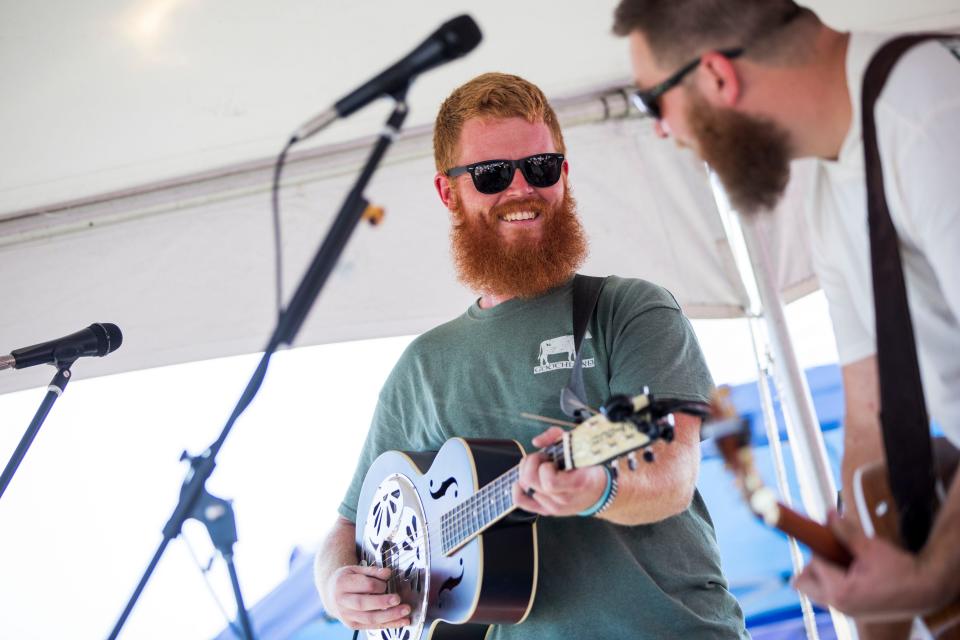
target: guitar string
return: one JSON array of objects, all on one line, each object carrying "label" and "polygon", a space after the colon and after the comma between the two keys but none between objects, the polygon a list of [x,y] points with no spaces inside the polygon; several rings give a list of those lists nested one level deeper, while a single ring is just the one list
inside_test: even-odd
[{"label": "guitar string", "polygon": [[[504,478],[514,472],[518,472],[518,468],[514,467],[486,485],[479,490],[442,514],[440,523],[435,525],[429,525],[418,535],[403,541],[414,546],[418,545],[425,537],[435,537],[439,535],[441,539],[441,545],[445,547],[443,535],[445,527],[442,519],[443,515],[452,513],[466,505],[470,500],[475,498],[484,490],[499,482]],[[460,544],[465,539],[477,534],[477,528],[465,518],[460,518],[459,514],[451,517],[455,520],[445,529],[449,532],[452,527],[456,544]],[[416,559],[416,549],[402,551],[394,557],[401,559],[401,565]],[[508,515],[516,505],[511,498],[508,506],[495,516]],[[497,518],[493,518],[489,521],[483,522],[479,528],[481,529]],[[468,531],[462,531],[463,525],[469,525]],[[507,485],[512,488],[513,480]]]},{"label": "guitar string", "polygon": [[[475,498],[490,487],[512,473],[518,472],[518,467],[514,467],[487,484],[479,490],[442,514],[439,525],[427,525],[419,535],[403,541],[412,544],[414,548],[402,551],[398,555],[402,560],[403,564],[416,559],[417,553],[416,547],[425,536],[435,537],[440,534],[442,548],[447,549],[446,541],[443,537],[444,529],[443,515],[451,514],[467,505],[469,501]],[[473,511],[473,515],[468,511],[450,517],[455,519],[447,531],[452,528],[454,537],[452,546],[456,546],[475,536],[485,527],[498,518],[487,519],[481,510],[480,517],[484,522],[479,522],[474,517],[477,511],[483,508],[481,503]],[[551,445],[540,451],[551,456],[555,464],[562,459],[562,444],[558,442]],[[515,504],[511,497],[509,505],[494,516],[505,516],[514,510]],[[642,449],[653,442],[648,442]],[[466,532],[462,529],[466,525]],[[512,487],[513,481],[508,486]]]},{"label": "guitar string", "polygon": [[[468,522],[469,514],[464,509],[468,502],[474,499],[483,491],[501,481],[509,474],[518,470],[516,466],[482,487],[475,493],[469,496],[442,514],[439,524],[427,524],[420,534],[404,541],[415,546],[426,536],[440,536],[442,546],[446,547],[444,533],[453,529],[452,534],[456,544],[462,544],[464,539],[468,539],[496,519],[507,515],[514,510],[515,505],[511,497],[505,508],[497,507],[500,512],[488,521],[481,523],[479,527],[473,526],[473,522]],[[458,410],[484,418],[516,418],[515,414],[487,407],[469,410],[458,404]],[[555,464],[562,459],[562,443],[557,442],[539,451],[550,455]],[[416,559],[416,549],[403,552],[404,561]],[[543,422],[542,417],[531,414],[522,414],[521,417],[534,421]],[[445,529],[442,516],[447,514],[453,514],[449,516],[452,521]],[[470,525],[467,532],[462,531],[464,525]],[[438,400],[437,405],[445,404],[442,400]],[[477,507],[483,508],[482,501]],[[486,519],[481,511],[481,518]],[[460,513],[454,513],[460,508]],[[508,486],[512,487],[513,481]]]},{"label": "guitar string", "polygon": [[[440,536],[441,546],[445,551],[448,546],[443,534],[448,532],[452,534],[452,548],[477,535],[484,528],[496,520],[509,514],[517,506],[512,498],[512,486],[516,480],[511,480],[505,489],[510,486],[510,498],[506,508],[500,508],[498,503],[494,504],[497,508],[492,518],[488,519],[483,511],[483,501],[472,510],[468,510],[452,516],[453,522],[446,527],[442,515],[452,514],[459,509],[463,509],[472,500],[480,496],[482,491],[490,491],[495,484],[500,483],[511,474],[518,474],[518,467],[514,467],[482,487],[476,492],[442,514],[440,523],[424,527],[419,534],[403,541],[415,548],[402,551],[394,557],[401,560],[400,564],[415,561],[417,557],[416,547],[424,537],[433,537]],[[562,444],[556,443],[540,451],[551,456],[556,464],[562,457]],[[498,489],[491,498],[497,498],[501,489]],[[476,517],[479,511],[479,521]]]},{"label": "guitar string", "polygon": [[[460,412],[465,411],[469,414],[484,418],[503,418],[514,419],[517,417],[514,413],[487,407],[480,409],[468,409],[459,405]],[[440,535],[442,543],[444,525],[441,513],[441,522],[437,525],[428,525],[422,533],[404,542],[416,544],[426,535],[433,537]],[[445,512],[451,514],[492,484],[501,480],[505,476],[518,468],[514,467],[507,472],[499,476],[479,490]],[[416,550],[406,551],[405,561],[416,557]],[[553,447],[559,447],[561,443],[555,443],[540,451],[546,452]],[[457,528],[466,522],[462,519],[453,521]],[[503,512],[508,513],[512,510],[513,502],[511,497],[510,506]],[[445,404],[442,400],[438,400],[436,404],[441,405]],[[526,418],[536,420],[530,416],[521,416]],[[555,456],[554,461],[559,460]],[[455,518],[459,516],[450,516]]]},{"label": "guitar string", "polygon": [[[512,472],[518,471],[518,467],[514,467],[505,473],[499,476],[476,492],[442,514],[439,524],[429,524],[417,535],[404,541],[415,548],[403,551],[397,556],[403,559],[403,563],[416,559],[417,553],[416,547],[425,536],[435,537],[439,535],[441,540],[441,547],[447,549],[443,535],[445,531],[442,516],[446,514],[452,514],[458,509],[462,509],[468,502]],[[463,512],[452,516],[453,521],[447,529],[453,528],[454,540],[452,546],[456,546],[477,535],[479,531],[498,518],[487,519],[481,510],[480,516],[484,521],[477,527],[468,512]],[[553,461],[557,464],[562,458],[562,444],[557,442],[539,451],[552,456]],[[505,516],[514,510],[515,504],[511,497],[509,505],[495,516]],[[483,508],[483,504],[479,503],[473,513]],[[492,411],[488,409],[484,413],[489,414],[496,413],[496,409]],[[467,530],[463,531],[464,525],[468,525]],[[653,442],[648,442],[642,449]]]},{"label": "guitar string", "polygon": [[[472,537],[495,520],[511,513],[516,505],[512,498],[512,486],[516,480],[508,477],[519,474],[519,467],[515,466],[480,488],[476,493],[472,494],[442,514],[439,524],[427,525],[420,534],[403,541],[416,547],[425,536],[433,537],[440,536],[442,548],[447,548],[443,533],[448,532],[453,534],[453,547]],[[462,510],[470,502],[498,483],[502,485],[505,478],[510,480],[506,487],[498,488],[491,497],[495,499],[501,491],[510,487],[511,498],[505,508],[500,508],[497,502],[497,512],[488,520],[482,510],[484,502],[480,501],[472,512]],[[549,456],[555,464],[563,459],[562,443],[558,442],[539,451]],[[403,551],[395,557],[400,558],[402,565],[417,558],[416,548]],[[443,515],[454,514],[449,516],[454,521],[445,527]],[[481,522],[475,518],[478,510]],[[460,513],[453,514],[460,509]]]}]

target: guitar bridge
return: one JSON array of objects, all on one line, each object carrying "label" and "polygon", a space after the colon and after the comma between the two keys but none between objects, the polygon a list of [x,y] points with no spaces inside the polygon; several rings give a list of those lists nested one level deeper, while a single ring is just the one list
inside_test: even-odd
[{"label": "guitar bridge", "polygon": [[424,509],[413,483],[403,475],[394,474],[386,478],[378,487],[365,521],[361,559],[364,564],[392,569],[388,583],[388,592],[400,595],[402,602],[410,606],[411,625],[400,629],[382,630],[367,630],[366,637],[370,640],[383,640],[382,631],[401,632],[395,638],[419,638],[424,624],[429,588],[429,533],[425,525]]}]

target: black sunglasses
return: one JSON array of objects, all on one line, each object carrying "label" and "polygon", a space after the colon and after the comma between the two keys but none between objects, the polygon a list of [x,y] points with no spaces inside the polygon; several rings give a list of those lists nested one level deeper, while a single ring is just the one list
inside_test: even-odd
[{"label": "black sunglasses", "polygon": [[561,175],[564,158],[564,154],[554,153],[542,153],[515,160],[489,160],[449,169],[446,174],[450,179],[468,172],[471,176],[475,187],[480,193],[495,194],[504,191],[512,183],[516,170],[519,169],[527,183],[536,188],[544,188],[552,186],[557,183]]},{"label": "black sunglasses", "polygon": [[[698,67],[702,59],[702,55],[687,64],[661,83],[650,89],[642,90],[637,90],[630,94],[631,100],[636,108],[643,114],[658,120],[662,117],[659,105],[659,98],[666,92],[679,84],[685,76]],[[742,55],[746,49],[741,47],[717,51],[723,56],[729,59],[733,59]]]}]

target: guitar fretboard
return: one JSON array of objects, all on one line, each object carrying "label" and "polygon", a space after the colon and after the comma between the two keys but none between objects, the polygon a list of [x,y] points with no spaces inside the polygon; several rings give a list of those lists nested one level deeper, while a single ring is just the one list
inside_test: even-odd
[{"label": "guitar fretboard", "polygon": [[[505,473],[486,485],[454,507],[441,515],[441,529],[442,547],[445,554],[450,554],[517,508],[512,499],[512,487],[519,477],[519,467],[513,467]],[[558,443],[541,450],[558,466],[562,466],[563,449],[562,444]]]}]

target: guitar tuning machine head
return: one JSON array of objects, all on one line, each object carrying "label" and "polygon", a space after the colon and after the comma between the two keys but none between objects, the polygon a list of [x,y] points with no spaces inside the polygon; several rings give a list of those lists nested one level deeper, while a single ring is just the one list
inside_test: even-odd
[{"label": "guitar tuning machine head", "polygon": [[675,419],[674,414],[669,414],[657,421],[657,434],[660,439],[668,443],[673,442],[675,435]]},{"label": "guitar tuning machine head", "polygon": [[661,439],[668,443],[673,442],[675,435],[675,430],[673,426],[665,426],[661,432]]},{"label": "guitar tuning machine head", "polygon": [[635,471],[638,465],[636,457],[635,452],[630,452],[627,456],[627,461],[628,467],[630,471]]},{"label": "guitar tuning machine head", "polygon": [[652,451],[646,448],[643,452],[643,457],[644,461],[648,463],[652,463],[655,461],[655,457]]},{"label": "guitar tuning machine head", "polygon": [[632,398],[622,394],[611,396],[599,410],[610,421],[615,423],[624,421],[631,417],[634,411]]}]

